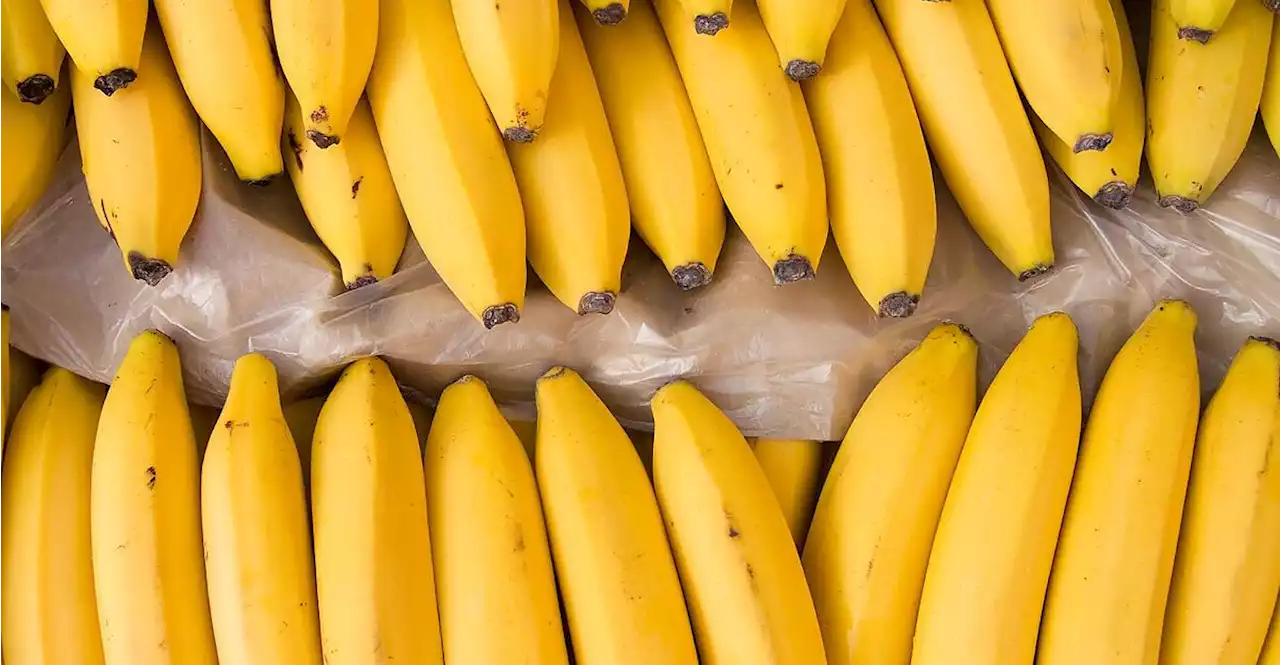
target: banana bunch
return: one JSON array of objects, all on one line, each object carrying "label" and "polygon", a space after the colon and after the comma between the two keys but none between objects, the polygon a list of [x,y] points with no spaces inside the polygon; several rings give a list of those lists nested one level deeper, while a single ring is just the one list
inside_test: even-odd
[{"label": "banana bunch", "polygon": [[753,439],[749,442],[758,462],[766,477],[781,508],[797,548],[802,548],[814,513],[822,478],[824,455],[824,444],[818,441],[787,439]]},{"label": "banana bunch", "polygon": [[816,77],[822,69],[829,42],[845,8],[846,0],[757,0],[761,17],[775,47],[780,65],[788,78],[794,81],[805,81]]},{"label": "banana bunch", "polygon": [[0,121],[4,140],[0,144],[0,193],[3,199],[0,238],[6,236],[20,217],[41,198],[51,182],[55,168],[66,144],[68,117],[72,94],[65,85],[56,90],[39,105],[23,103],[9,90],[0,91]]},{"label": "banana bunch", "polygon": [[62,67],[66,52],[49,22],[39,0],[3,0],[0,4],[0,69],[4,85],[22,101],[39,105],[58,89]]},{"label": "banana bunch", "polygon": [[1263,95],[1260,104],[1260,112],[1275,151],[1280,157],[1280,17],[1276,17],[1273,28]]},{"label": "banana bunch", "polygon": [[[107,97],[129,86],[143,74],[140,67],[144,58],[144,36],[152,30],[148,27],[149,1],[145,0],[101,0],[86,3],[79,0],[40,0],[46,17],[57,37],[74,63],[73,71]],[[6,7],[13,0],[5,0]]]},{"label": "banana bunch", "polygon": [[632,0],[582,0],[582,5],[587,8],[595,24],[601,26],[616,26],[629,16],[629,7]]}]

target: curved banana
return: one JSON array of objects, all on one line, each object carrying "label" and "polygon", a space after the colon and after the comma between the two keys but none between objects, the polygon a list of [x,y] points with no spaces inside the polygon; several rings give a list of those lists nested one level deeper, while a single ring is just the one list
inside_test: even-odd
[{"label": "curved banana", "polygon": [[911,663],[915,665],[985,663],[1030,663],[1034,660],[1039,620],[1080,439],[1082,404],[1077,365],[1078,331],[1069,316],[1060,312],[1039,317],[994,378],[975,415],[949,489],[933,543],[920,602]]},{"label": "curved banana", "polygon": [[270,17],[281,70],[305,115],[302,119],[305,137],[321,149],[335,145],[345,138],[348,125],[363,94],[376,51],[379,25],[378,4],[356,0],[271,0]]},{"label": "curved banana", "polygon": [[73,69],[104,95],[110,97],[116,92],[129,86],[142,74],[139,68],[143,59],[144,36],[148,30],[149,1],[145,0],[100,0],[93,2],[83,2],[79,0],[40,0],[47,20],[73,62]]},{"label": "curved banana", "polygon": [[846,0],[757,0],[760,15],[777,52],[779,63],[788,78],[794,81],[804,81],[815,78],[822,69],[830,39],[845,10]]},{"label": "curved banana", "polygon": [[861,294],[880,317],[906,317],[914,313],[924,288],[936,241],[937,217],[932,168],[916,111],[899,61],[869,0],[850,0],[832,37],[823,74],[802,86],[823,160],[832,233],[847,268]]},{"label": "curved banana", "polygon": [[629,8],[631,0],[581,0],[583,6],[587,8],[596,24],[602,26],[616,26],[629,16]]},{"label": "curved banana", "polygon": [[65,84],[39,105],[21,103],[11,91],[0,91],[0,122],[4,139],[0,144],[0,194],[3,198],[0,237],[6,236],[18,219],[43,196],[52,180],[56,166],[66,144],[67,126],[71,120],[68,115],[72,94]]},{"label": "curved banana", "polygon": [[524,143],[533,141],[542,129],[560,48],[562,22],[557,14],[568,9],[558,0],[507,0],[503,2],[488,0],[452,0],[453,15],[467,61],[500,132],[507,141]]},{"label": "curved banana", "polygon": [[[10,377],[11,373],[10,360],[11,356],[10,347],[10,315],[8,306],[0,305],[0,350],[3,354],[0,358],[0,371],[3,377],[3,381],[0,385],[0,457],[2,457],[4,441],[10,419],[9,401],[10,393]],[[4,625],[0,619],[0,626]],[[0,574],[0,580],[4,575]]]},{"label": "curved banana", "polygon": [[1055,261],[1050,226],[1048,185],[1043,160],[988,12],[981,0],[950,0],[946,2],[923,2],[919,0],[876,0],[875,4],[903,66],[932,153],[966,217],[989,248],[1013,274],[1023,281],[1049,270]]},{"label": "curved banana", "polygon": [[221,664],[279,664],[320,665],[321,659],[314,567],[302,474],[299,457],[281,408],[275,368],[263,355],[247,354],[236,362],[227,399],[204,455],[201,481],[203,533],[214,634]]},{"label": "curved banana", "polygon": [[655,495],[636,449],[614,417],[579,375],[565,368],[554,368],[539,378],[536,389],[537,421],[536,471],[558,578],[577,663],[693,665],[699,662],[682,592]]},{"label": "curved banana", "polygon": [[1254,124],[1262,93],[1274,19],[1264,6],[1253,0],[1238,3],[1214,38],[1206,44],[1178,39],[1170,0],[1155,0],[1153,5],[1152,34],[1147,83],[1147,157],[1161,205],[1188,214],[1207,201],[1241,156]]},{"label": "curved banana", "polygon": [[811,121],[798,85],[777,74],[775,53],[753,0],[737,0],[732,30],[708,39],[688,29],[686,15],[676,0],[655,0],[660,17],[684,81],[721,190],[731,213],[760,257],[772,272],[776,285],[814,278],[827,238],[826,192],[821,160]]},{"label": "curved banana", "polygon": [[[11,429],[18,411],[31,391],[38,385],[47,368],[42,362],[35,359],[13,346],[9,346],[5,370],[8,382],[6,402],[10,406],[5,413],[5,428]],[[8,319],[8,310],[6,306],[4,319]]]},{"label": "curved banana", "polygon": [[1273,28],[1263,95],[1260,102],[1260,113],[1275,151],[1280,157],[1280,17],[1276,17]]},{"label": "curved banana", "polygon": [[430,665],[443,663],[420,448],[410,412],[386,363],[376,358],[363,358],[347,366],[322,408],[314,433],[311,463],[312,510],[317,581],[324,660],[329,665],[365,665],[372,662]]},{"label": "curved banana", "polygon": [[622,169],[631,208],[632,226],[663,263],[677,285],[686,290],[710,284],[725,234],[724,206],[685,88],[650,0],[635,0],[626,24],[607,28],[595,25],[579,11],[579,27],[601,96]]},{"label": "curved banana", "polygon": [[732,0],[675,0],[685,15],[683,21],[686,25],[692,22],[695,33],[701,35],[714,36],[721,30],[728,28],[732,5]]},{"label": "curved banana", "polygon": [[1112,209],[1123,209],[1129,205],[1138,180],[1146,130],[1146,115],[1141,74],[1130,28],[1121,0],[1110,0],[1120,35],[1123,57],[1119,94],[1114,111],[1113,138],[1106,150],[1076,152],[1073,145],[1062,140],[1033,112],[1029,117],[1043,147],[1073,183],[1096,202]]},{"label": "curved banana", "polygon": [[551,85],[553,104],[542,127],[539,141],[528,143],[512,142],[506,145],[524,203],[529,264],[557,299],[581,315],[590,313],[609,314],[621,289],[621,273],[630,237],[630,214],[622,172],[595,80],[567,0],[560,0],[559,54],[556,76]]},{"label": "curved banana", "polygon": [[40,104],[57,89],[66,52],[45,15],[39,0],[3,0],[0,4],[0,67],[4,84],[24,102]]},{"label": "curved banana", "polygon": [[784,439],[755,439],[749,441],[758,462],[770,484],[782,510],[797,548],[802,547],[812,519],[820,488],[824,454],[824,444],[819,441]]},{"label": "curved banana", "polygon": [[[108,665],[139,665],[177,663],[196,665],[215,665],[218,661],[212,629],[201,540],[199,466],[183,383],[178,351],[173,342],[158,331],[147,330],[133,340],[108,391],[97,430],[92,467],[91,506],[92,561],[103,647]],[[151,79],[141,75],[136,86],[150,85]]]},{"label": "curved banana", "polygon": [[282,172],[284,167],[278,147],[284,112],[284,83],[274,60],[272,36],[267,6],[259,0],[156,0],[155,7],[175,66],[187,95],[199,116],[226,151],[240,179],[253,184],[264,184]]},{"label": "curved banana", "polygon": [[909,663],[919,599],[931,546],[948,487],[976,406],[978,346],[966,330],[956,324],[941,324],[882,378],[860,409],[842,443],[824,485],[803,551],[804,568],[814,599],[829,662],[833,665]]},{"label": "curved banana", "polygon": [[446,661],[460,663],[552,665],[569,663],[546,529],[533,469],[520,441],[495,404],[482,380],[468,375],[444,389],[430,427],[425,458],[425,472],[433,558],[436,568],[441,627]]},{"label": "curved banana", "polygon": [[467,67],[447,0],[381,0],[378,52],[368,82],[367,94],[393,180],[416,237],[430,263],[470,313],[488,328],[518,320],[524,303],[526,279],[524,214],[512,170],[500,138],[494,133],[489,111]]},{"label": "curved banana", "polygon": [[1040,665],[1153,663],[1157,660],[1200,405],[1199,378],[1193,337],[1197,315],[1182,301],[1163,301],[1156,307],[1114,358],[1097,392],[1083,440],[1054,562],[1039,637],[1037,661]]},{"label": "curved banana", "polygon": [[287,98],[283,150],[286,166],[307,218],[321,240],[340,263],[343,283],[351,290],[388,278],[393,273],[403,251],[408,233],[408,223],[396,192],[368,103],[362,99],[351,118],[342,144],[328,148],[319,148],[304,138],[306,124],[301,106],[291,93]]},{"label": "curved banana", "polygon": [[155,287],[178,263],[180,246],[194,217],[200,199],[202,172],[199,122],[191,109],[168,54],[159,25],[153,22],[148,29],[138,71],[138,80],[109,99],[95,91],[95,83],[83,69],[73,68],[71,77],[76,123],[83,169],[92,206],[101,225],[112,235],[121,251],[126,267],[133,277]]},{"label": "curved banana", "polygon": [[[1192,41],[1205,44],[1222,28],[1236,4],[1236,0],[1170,0],[1169,9],[1173,21],[1178,39]],[[1259,0],[1265,4],[1270,0]],[[1244,0],[1249,2],[1254,0]]]}]

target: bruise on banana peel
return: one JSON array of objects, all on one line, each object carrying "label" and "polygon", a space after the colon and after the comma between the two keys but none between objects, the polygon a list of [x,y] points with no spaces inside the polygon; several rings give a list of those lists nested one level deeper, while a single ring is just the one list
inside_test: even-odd
[{"label": "bruise on banana peel", "polygon": [[38,105],[54,93],[56,85],[52,77],[45,74],[33,74],[17,84],[17,91],[20,101]]},{"label": "bruise on banana peel", "polygon": [[[307,129],[306,134],[307,138],[313,142],[318,148],[325,149],[340,143],[340,138],[336,136],[326,134],[314,129]],[[316,124],[324,124],[328,122],[329,118],[329,114],[327,108],[323,105],[312,111],[309,115],[311,121]],[[291,134],[291,142],[294,141]]]},{"label": "bruise on banana peel", "polygon": [[536,138],[539,127],[528,127],[529,110],[522,108],[517,108],[516,115],[516,125],[502,129],[503,139],[516,143],[530,143]]},{"label": "bruise on banana peel", "polygon": [[137,79],[137,73],[133,69],[125,68],[118,68],[107,74],[102,75],[96,78],[94,83],[94,87],[105,95],[109,97],[119,90],[126,88]]},{"label": "bruise on banana peel", "polygon": [[716,12],[709,15],[697,15],[694,19],[694,24],[695,32],[700,35],[713,36],[729,26],[729,20],[727,16],[724,12]]},{"label": "bruise on banana peel", "polygon": [[1110,145],[1113,139],[1113,133],[1107,132],[1100,134],[1084,134],[1079,137],[1073,146],[1073,151],[1077,153],[1088,151],[1103,151]]}]

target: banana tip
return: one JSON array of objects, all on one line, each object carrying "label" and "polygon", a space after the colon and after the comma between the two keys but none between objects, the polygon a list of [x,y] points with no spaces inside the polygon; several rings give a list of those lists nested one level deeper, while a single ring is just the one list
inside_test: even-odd
[{"label": "banana tip", "polygon": [[1025,282],[1037,277],[1045,274],[1051,271],[1054,265],[1050,264],[1038,264],[1026,270],[1025,270],[1018,275],[1018,280],[1021,282]]},{"label": "banana tip", "polygon": [[1176,195],[1169,195],[1159,197],[1158,203],[1161,207],[1172,208],[1180,213],[1187,214],[1191,213],[1198,209],[1199,205],[1198,201],[1193,199]]},{"label": "banana tip", "polygon": [[306,131],[306,135],[309,140],[319,148],[326,149],[340,143],[340,139],[338,136],[326,134],[314,129]]},{"label": "banana tip", "polygon": [[695,15],[694,22],[695,33],[702,35],[713,36],[729,26],[729,20],[727,15],[723,12],[716,12],[708,15]]},{"label": "banana tip", "polygon": [[518,126],[505,128],[502,133],[505,140],[516,143],[531,143],[536,137],[536,131],[530,129],[526,127]]},{"label": "banana tip", "polygon": [[1131,202],[1134,191],[1134,187],[1125,182],[1117,180],[1104,184],[1093,197],[1094,201],[1101,205],[1112,209],[1119,210],[1126,208]]},{"label": "banana tip", "polygon": [[573,370],[563,366],[555,366],[545,372],[538,378],[537,382],[549,381],[558,379],[567,375]]},{"label": "banana tip", "polygon": [[149,258],[136,251],[131,251],[128,256],[128,261],[132,276],[137,280],[142,281],[149,286],[154,287],[174,270],[168,262],[161,259]]},{"label": "banana tip", "polygon": [[255,179],[242,179],[242,182],[253,187],[265,187],[271,184],[277,177],[281,175],[279,172]]},{"label": "banana tip", "polygon": [[1207,43],[1215,33],[1209,30],[1193,27],[1181,27],[1178,31],[1178,35],[1179,39],[1196,42],[1203,45]]},{"label": "banana tip", "polygon": [[599,291],[597,292],[588,292],[581,297],[578,305],[577,312],[580,315],[591,314],[608,314],[612,312],[614,308],[616,300],[616,295],[607,291]]},{"label": "banana tip", "polygon": [[773,274],[775,285],[783,285],[799,281],[814,280],[816,273],[811,261],[807,258],[792,253],[787,257],[775,263],[773,267]]},{"label": "banana tip", "polygon": [[349,292],[360,288],[366,286],[376,283],[378,279],[373,273],[367,273],[349,282],[345,286],[345,291]]},{"label": "banana tip", "polygon": [[1114,135],[1110,132],[1098,134],[1084,134],[1079,137],[1073,147],[1073,152],[1078,153],[1089,151],[1104,151],[1112,142]]},{"label": "banana tip", "polygon": [[793,59],[787,63],[785,70],[787,77],[793,81],[797,82],[810,80],[817,76],[822,66],[818,62],[797,59]]},{"label": "banana tip", "polygon": [[95,78],[94,87],[107,96],[110,97],[116,92],[127,87],[137,79],[137,73],[133,69],[125,68],[118,68],[108,73]]},{"label": "banana tip", "polygon": [[675,267],[671,273],[672,279],[680,289],[687,291],[705,286],[712,282],[712,271],[700,262],[692,262]]},{"label": "banana tip", "polygon": [[1280,14],[1280,0],[1262,0],[1264,7],[1273,12]]},{"label": "banana tip", "polygon": [[1248,340],[1263,344],[1270,347],[1276,351],[1280,351],[1280,341],[1274,338],[1263,336],[1251,336]]},{"label": "banana tip", "polygon": [[915,313],[919,300],[919,296],[909,294],[903,290],[886,296],[880,301],[877,312],[880,318],[906,318]]},{"label": "banana tip", "polygon": [[18,83],[17,92],[21,101],[38,105],[55,92],[55,83],[51,76],[43,74],[35,74]]},{"label": "banana tip", "polygon": [[596,23],[601,26],[612,26],[620,23],[627,17],[627,9],[619,2],[614,2],[604,7],[596,9],[591,13]]},{"label": "banana tip", "polygon": [[520,312],[516,305],[512,303],[507,303],[500,305],[496,305],[488,307],[482,312],[482,323],[486,329],[491,329],[499,325],[506,323],[514,323],[520,321]]}]

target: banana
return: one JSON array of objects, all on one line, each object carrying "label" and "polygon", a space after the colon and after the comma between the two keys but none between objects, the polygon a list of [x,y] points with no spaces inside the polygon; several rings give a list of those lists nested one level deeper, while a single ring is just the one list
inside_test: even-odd
[{"label": "banana", "polygon": [[918,604],[934,533],[975,406],[978,346],[966,330],[956,324],[941,324],[879,382],[856,415],[823,486],[803,552],[804,568],[813,596],[829,662],[833,665],[877,665],[909,662]]},{"label": "banana", "polygon": [[1260,102],[1260,113],[1276,153],[1280,157],[1280,17],[1276,17],[1273,28],[1263,95]]},{"label": "banana", "polygon": [[654,423],[654,483],[688,602],[702,663],[717,664],[826,663],[817,619],[797,550],[793,547],[786,519],[765,475],[743,436],[720,410],[688,382],[677,381],[660,388],[651,401]]},{"label": "banana", "polygon": [[[10,376],[11,372],[10,363],[10,316],[8,307],[0,304],[0,345],[2,345],[0,360],[0,371],[4,377],[0,389],[0,457],[2,457],[4,440],[7,433],[11,413],[9,409],[10,385]],[[4,576],[0,574],[0,580]],[[0,621],[0,627],[4,623]]]},{"label": "banana", "polygon": [[875,4],[903,66],[930,148],[952,193],[979,236],[1008,269],[1022,281],[1050,270],[1055,261],[1050,226],[1048,185],[1044,163],[989,15],[981,0],[951,0],[944,2],[923,2],[919,0],[876,0]]},{"label": "banana", "polygon": [[[336,145],[346,137],[348,125],[360,102],[375,55],[379,27],[378,4],[356,0],[271,0],[270,17],[279,63],[289,87],[305,114],[302,118],[303,135],[321,150]],[[237,0],[248,3],[252,0]]]},{"label": "banana", "polygon": [[826,193],[820,154],[800,87],[777,72],[775,54],[753,0],[737,0],[732,30],[708,40],[688,29],[686,15],[676,0],[655,0],[661,20],[686,87],[722,193],[732,215],[756,251],[770,269],[776,285],[814,278],[827,238]]},{"label": "banana", "polygon": [[760,15],[777,52],[779,63],[788,78],[794,81],[805,81],[815,78],[822,69],[829,41],[845,9],[846,0],[757,0]]},{"label": "banana", "polygon": [[431,264],[469,312],[488,328],[518,320],[524,303],[526,280],[524,215],[513,172],[499,137],[495,134],[487,107],[467,67],[447,0],[382,0],[380,11],[379,46],[366,90],[390,171],[415,235]]},{"label": "banana", "polygon": [[436,565],[441,628],[445,656],[448,662],[466,663],[551,665],[569,663],[549,546],[534,471],[520,441],[495,404],[482,380],[467,375],[445,389],[440,399],[426,444],[425,473],[433,559]]},{"label": "banana", "polygon": [[0,68],[5,86],[23,102],[39,104],[55,92],[59,82],[62,65],[66,52],[49,22],[39,0],[3,0],[0,5]]},{"label": "banana", "polygon": [[561,0],[507,0],[501,3],[490,0],[452,0],[452,8],[456,26],[467,61],[495,121],[504,138],[512,142],[532,142],[542,129],[560,47],[562,21],[559,16]]},{"label": "banana", "polygon": [[1113,360],[1098,390],[1083,440],[1052,571],[1039,638],[1037,664],[1049,665],[1089,663],[1094,665],[1153,663],[1157,658],[1199,410],[1199,380],[1193,336],[1197,317],[1189,305],[1180,301],[1163,301],[1154,309]]},{"label": "banana", "polygon": [[110,97],[116,92],[128,87],[141,76],[145,34],[149,31],[148,24],[149,2],[145,0],[99,0],[95,2],[83,2],[79,0],[40,0],[47,19],[57,37],[74,63],[73,69],[104,95]]},{"label": "banana", "polygon": [[203,530],[214,633],[220,662],[227,665],[282,663],[320,665],[321,657],[314,568],[302,473],[297,451],[282,412],[275,368],[262,354],[247,354],[236,362],[227,399],[205,452],[201,481]]},{"label": "banana", "polygon": [[[201,542],[199,469],[177,348],[171,340],[155,330],[147,330],[133,339],[108,391],[97,430],[92,466],[91,505],[92,561],[105,662],[111,665],[177,664],[198,665],[217,663],[206,584]],[[151,85],[151,78],[140,75],[136,86]]]},{"label": "banana", "polygon": [[729,26],[729,18],[731,14],[732,0],[676,0],[684,15],[683,23],[692,23],[696,34],[702,35],[713,36]]},{"label": "banana", "polygon": [[65,85],[56,90],[40,105],[21,103],[16,95],[7,90],[0,92],[0,121],[3,125],[4,140],[0,144],[0,157],[4,166],[0,170],[0,192],[3,196],[1,237],[6,236],[20,217],[43,196],[52,180],[56,166],[66,144],[67,126],[70,121],[68,114],[72,95]]},{"label": "banana", "polygon": [[1161,664],[1257,663],[1280,588],[1280,463],[1280,348],[1280,342],[1252,337],[1237,354],[1203,416],[1197,440],[1161,644]]},{"label": "banana", "polygon": [[1258,665],[1280,665],[1280,599],[1277,602],[1277,609],[1273,613],[1268,634]]},{"label": "banana", "polygon": [[287,100],[282,150],[289,175],[308,219],[323,243],[338,260],[346,289],[351,290],[391,277],[407,241],[408,223],[396,191],[368,103],[363,99],[353,112],[342,144],[323,149],[304,139],[305,125],[302,108],[291,93]]},{"label": "banana", "polygon": [[109,99],[97,93],[87,72],[73,68],[71,79],[82,164],[91,203],[101,225],[112,235],[121,251],[127,269],[134,278],[154,287],[172,272],[178,261],[181,242],[193,220],[200,199],[202,172],[199,123],[186,98],[169,57],[158,23],[149,26],[138,71],[138,80]]},{"label": "banana", "polygon": [[[1192,41],[1205,44],[1223,27],[1235,5],[1237,0],[1170,0],[1169,9],[1178,39]],[[1265,4],[1270,0],[1260,0]]]},{"label": "banana", "polygon": [[347,366],[321,410],[314,434],[311,463],[312,505],[317,580],[324,658],[328,665],[404,662],[420,665],[443,664],[422,463],[412,416],[385,361],[365,357]]},{"label": "banana", "polygon": [[724,208],[707,153],[679,72],[650,0],[634,0],[627,23],[607,28],[594,25],[584,12],[579,12],[579,26],[617,150],[632,211],[632,223],[640,236],[662,261],[678,287],[686,290],[710,284],[725,234]]},{"label": "banana", "polygon": [[1123,59],[1118,98],[1113,113],[1113,138],[1106,150],[1076,152],[1074,147],[1061,139],[1034,113],[1028,114],[1042,145],[1071,181],[1098,204],[1115,209],[1123,209],[1129,205],[1138,180],[1146,130],[1142,80],[1132,36],[1121,0],[1110,0],[1120,35]]},{"label": "banana", "polygon": [[588,9],[594,22],[600,26],[616,26],[629,16],[629,8],[631,0],[582,0],[582,5]]},{"label": "banana", "polygon": [[552,103],[538,141],[527,143],[509,142],[507,148],[523,200],[527,231],[528,261],[556,298],[581,315],[590,313],[609,314],[621,289],[621,273],[630,237],[630,214],[622,172],[596,83],[567,0],[560,0],[559,52],[556,75],[551,86]]},{"label": "banana", "polygon": [[823,74],[803,85],[805,100],[811,115],[826,174],[832,233],[849,272],[865,300],[881,317],[904,317],[913,314],[921,296],[933,254],[937,228],[935,196],[932,169],[918,117],[899,61],[869,0],[850,0],[832,37]]},{"label": "banana", "polygon": [[537,423],[536,472],[554,560],[577,663],[693,665],[699,662],[684,600],[656,498],[636,450],[617,421],[579,375],[565,368],[554,368],[539,378],[536,389]]},{"label": "banana", "polygon": [[1075,462],[1080,433],[1082,404],[1077,365],[1078,333],[1070,317],[1062,312],[1039,317],[1000,370],[981,401],[964,444],[933,541],[920,602],[911,661],[913,665],[984,663],[1030,663],[1034,660],[1039,619]]},{"label": "banana", "polygon": [[46,368],[43,363],[35,359],[13,346],[9,346],[5,369],[8,385],[7,391],[6,404],[11,405],[5,412],[5,428],[11,428],[20,407],[25,403],[25,399],[41,380]]},{"label": "banana", "polygon": [[3,589],[4,650],[6,662],[15,665],[36,664],[101,665],[104,661],[95,596],[90,539],[90,486],[95,433],[105,394],[105,388],[58,367],[49,371],[21,410],[9,443],[3,482],[3,577],[10,582]]},{"label": "banana", "polygon": [[802,547],[814,512],[820,487],[824,453],[822,442],[805,440],[781,439],[755,439],[749,441],[759,464],[769,482],[781,508],[797,548]]},{"label": "banana", "polygon": [[1147,156],[1160,204],[1188,214],[1207,201],[1241,156],[1253,126],[1261,98],[1273,20],[1266,8],[1253,0],[1238,3],[1212,41],[1206,44],[1179,39],[1169,0],[1156,0],[1153,5],[1152,32],[1147,81]]},{"label": "banana", "polygon": [[274,61],[270,20],[266,4],[258,0],[156,0],[155,7],[175,66],[187,95],[199,116],[226,151],[240,179],[253,184],[265,184],[284,170],[278,143],[284,114],[284,83]]}]

